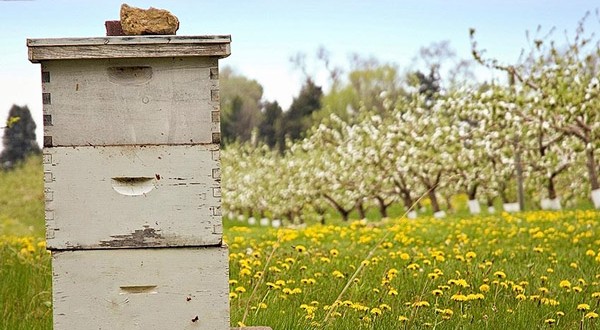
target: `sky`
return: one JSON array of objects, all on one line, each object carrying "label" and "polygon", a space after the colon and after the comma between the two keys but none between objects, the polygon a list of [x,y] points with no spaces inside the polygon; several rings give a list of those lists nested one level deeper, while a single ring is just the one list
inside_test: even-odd
[{"label": "sky", "polygon": [[[298,93],[304,80],[302,73],[290,63],[290,58],[300,52],[308,54],[308,74],[317,77],[317,83],[325,84],[322,68],[314,59],[318,47],[324,47],[330,53],[332,64],[348,69],[349,57],[356,54],[364,58],[373,57],[384,63],[395,63],[401,68],[411,68],[420,48],[438,42],[447,40],[460,58],[470,59],[469,28],[476,28],[478,45],[489,55],[506,63],[516,63],[522,50],[528,48],[526,30],[534,34],[539,25],[546,32],[555,27],[555,37],[559,40],[573,34],[580,20],[587,11],[594,12],[600,5],[597,0],[390,0],[238,0],[154,1],[130,0],[127,4],[142,8],[155,7],[169,10],[180,19],[179,35],[232,35],[231,56],[220,61],[220,66],[231,66],[236,72],[259,82],[264,88],[264,100],[277,101],[286,109]],[[32,64],[27,60],[26,38],[101,37],[105,35],[104,21],[118,20],[121,1],[49,0],[0,0],[0,124],[4,121],[12,104],[28,106],[38,126],[36,139],[42,140],[42,108],[39,64]],[[590,26],[600,32],[600,21],[592,14]]]}]

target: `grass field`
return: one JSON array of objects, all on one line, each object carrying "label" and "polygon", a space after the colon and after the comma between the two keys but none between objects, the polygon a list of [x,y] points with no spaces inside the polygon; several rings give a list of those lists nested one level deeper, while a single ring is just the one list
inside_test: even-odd
[{"label": "grass field", "polygon": [[[377,222],[356,221],[349,224],[317,225],[298,230],[251,227],[232,221],[225,222],[225,240],[230,248],[230,296],[232,325],[267,325],[275,329],[552,329],[600,329],[600,237],[599,233],[600,211],[573,210],[561,212],[531,212],[470,217],[449,217],[443,220],[424,217],[416,220],[396,219]],[[10,174],[0,172],[0,329],[51,329],[51,282],[50,255],[46,252],[43,237],[43,191],[39,159],[32,159],[22,168]]]}]

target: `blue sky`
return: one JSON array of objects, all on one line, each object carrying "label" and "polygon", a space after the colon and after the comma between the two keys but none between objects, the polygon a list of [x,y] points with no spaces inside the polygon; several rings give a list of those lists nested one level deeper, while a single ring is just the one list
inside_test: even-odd
[{"label": "blue sky", "polygon": [[[410,66],[420,47],[447,39],[460,57],[470,58],[468,30],[472,27],[476,29],[478,42],[490,55],[509,63],[517,60],[522,48],[527,47],[525,30],[535,31],[540,24],[545,32],[555,26],[555,37],[560,41],[566,29],[571,36],[586,11],[593,11],[600,6],[599,1],[581,0],[560,1],[556,0],[493,0],[489,1],[463,0],[378,1],[340,0],[275,0],[163,1],[127,1],[131,5],[146,8],[150,6],[167,9],[179,17],[181,23],[178,35],[232,34],[232,56],[221,61],[221,66],[228,65],[250,78],[258,80],[264,88],[265,99],[278,101],[286,108],[299,90],[303,79],[299,71],[295,70],[288,59],[298,52],[306,52],[312,58],[319,46],[324,46],[331,53],[334,64],[347,67],[349,55],[356,53],[364,57],[373,56],[384,62],[393,62],[402,67]],[[76,37],[105,36],[104,21],[118,18],[121,1],[74,1],[60,0],[8,1],[0,0],[0,30],[2,37],[0,45],[0,121],[4,121],[12,104],[29,105],[37,124],[41,126],[41,93],[39,66],[28,62],[25,38]],[[600,33],[600,21],[593,15],[588,25]],[[309,64],[309,71],[319,77],[318,65]],[[42,133],[40,126],[38,130],[38,141]]]}]

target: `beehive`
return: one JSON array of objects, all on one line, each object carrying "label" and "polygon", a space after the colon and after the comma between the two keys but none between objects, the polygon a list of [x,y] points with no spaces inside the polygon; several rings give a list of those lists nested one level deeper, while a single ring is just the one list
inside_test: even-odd
[{"label": "beehive", "polygon": [[30,61],[41,64],[44,135],[44,168],[47,247],[53,251],[54,329],[96,328],[101,329],[229,329],[227,249],[222,243],[219,147],[220,141],[218,60],[230,54],[230,36],[129,36],[125,37],[32,39],[27,40]]}]

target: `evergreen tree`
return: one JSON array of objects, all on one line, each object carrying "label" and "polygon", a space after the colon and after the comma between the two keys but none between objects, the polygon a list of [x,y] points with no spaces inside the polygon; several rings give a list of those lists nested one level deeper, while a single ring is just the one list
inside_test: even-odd
[{"label": "evergreen tree", "polygon": [[37,154],[42,153],[37,143],[35,131],[36,125],[27,106],[21,107],[14,104],[9,113],[2,141],[4,148],[0,154],[0,167],[4,169],[10,169],[31,154]]},{"label": "evergreen tree", "polygon": [[300,92],[299,96],[293,100],[289,110],[284,117],[284,135],[288,137],[292,140],[298,140],[306,130],[310,129],[310,120],[312,113],[321,108],[321,100],[323,93],[322,88],[318,86],[309,78],[305,83]]},{"label": "evergreen tree", "polygon": [[281,124],[283,112],[277,101],[272,102],[266,102],[263,115],[263,119],[259,126],[259,134],[260,136],[270,148],[274,148],[280,139],[282,129],[281,128]]}]

